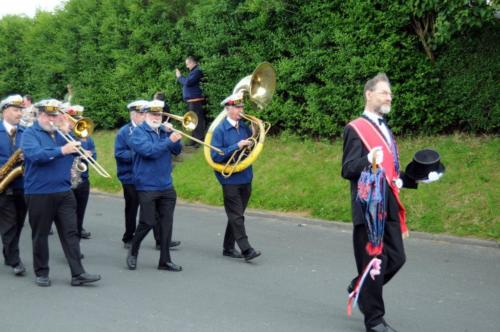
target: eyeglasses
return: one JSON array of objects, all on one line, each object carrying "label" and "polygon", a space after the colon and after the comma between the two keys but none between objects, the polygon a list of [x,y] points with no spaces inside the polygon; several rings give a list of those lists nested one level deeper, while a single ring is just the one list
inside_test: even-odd
[{"label": "eyeglasses", "polygon": [[392,92],[386,91],[373,91],[374,93],[379,94],[384,96],[388,96],[393,97],[393,96]]}]

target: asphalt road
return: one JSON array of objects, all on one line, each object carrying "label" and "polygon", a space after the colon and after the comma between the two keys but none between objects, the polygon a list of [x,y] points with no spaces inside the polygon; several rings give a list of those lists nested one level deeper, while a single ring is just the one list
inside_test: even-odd
[{"label": "asphalt road", "polygon": [[[152,234],[143,242],[136,271],[128,271],[125,266],[126,250],[122,248],[121,237],[123,230],[123,203],[120,197],[92,195],[88,208],[85,228],[92,233],[92,240],[82,240],[82,251],[85,255],[84,266],[88,272],[102,274],[100,283],[84,287],[71,287],[69,270],[56,234],[50,238],[51,257],[50,261],[52,286],[46,289],[34,285],[29,224],[24,229],[21,241],[21,256],[28,270],[26,277],[14,277],[9,267],[0,266],[0,331],[215,331],[264,331],[275,332],[364,331],[361,314],[356,310],[349,320],[346,314],[346,285],[355,273],[349,228],[315,224],[303,224],[304,220],[252,213],[246,223],[251,244],[264,253],[251,264],[221,256],[225,218],[224,209],[182,204],[177,205],[174,224],[174,239],[183,241],[180,248],[172,253],[174,262],[183,266],[184,271],[178,273],[156,270],[159,254],[155,249]],[[384,289],[388,322],[399,331],[462,331],[481,332],[500,331],[500,249],[496,248],[413,238],[406,241],[407,263],[401,271]]]}]

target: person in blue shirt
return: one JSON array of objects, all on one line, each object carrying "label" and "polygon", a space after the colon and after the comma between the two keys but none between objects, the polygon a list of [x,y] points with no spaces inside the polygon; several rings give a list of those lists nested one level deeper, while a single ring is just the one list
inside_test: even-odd
[{"label": "person in blue shirt", "polygon": [[[4,263],[12,268],[15,276],[21,276],[25,274],[25,267],[20,258],[19,243],[20,235],[23,227],[26,214],[26,206],[24,201],[23,184],[23,178],[20,176],[10,183],[3,192],[0,193],[0,230],[3,246]],[[3,114],[3,121],[0,121],[0,167],[3,167],[5,164],[20,147],[21,139],[23,133],[24,127],[19,125],[22,117],[23,99],[20,95],[13,95],[6,98],[0,102],[0,109]],[[20,166],[16,163],[14,167]]]},{"label": "person in blue shirt", "polygon": [[136,270],[138,252],[142,241],[155,225],[160,224],[160,256],[158,266],[158,270],[181,271],[182,267],[172,262],[169,248],[172,235],[173,218],[176,201],[176,194],[172,179],[172,156],[180,153],[182,149],[181,140],[181,134],[172,131],[172,125],[168,123],[162,124],[163,101],[153,100],[143,109],[146,113],[145,121],[133,130],[130,140],[130,146],[134,152],[133,161],[133,177],[140,204],[140,214],[139,223],[129,249],[126,262],[130,270]]},{"label": "person in blue shirt", "polygon": [[[133,178],[133,158],[135,153],[130,146],[130,139],[134,128],[143,123],[146,114],[140,110],[149,103],[145,100],[137,100],[127,105],[127,108],[130,112],[130,122],[120,128],[115,139],[115,157],[117,168],[117,175],[122,185],[123,192],[125,203],[125,232],[122,237],[124,248],[129,249],[131,241],[134,235],[136,228],[136,221],[139,208],[139,201]],[[156,245],[156,249],[160,251],[160,242],[159,227],[154,227],[154,234]],[[170,248],[179,246],[182,242],[172,240],[170,244]]]},{"label": "person in blue shirt", "polygon": [[[60,114],[61,103],[53,99],[41,101],[35,105],[39,113],[37,121],[23,133],[21,146],[25,159],[24,184],[25,199],[28,207],[29,222],[32,229],[33,257],[33,264],[36,277],[35,281],[38,286],[46,287],[52,285],[49,276],[49,254],[48,239],[49,231],[53,222],[56,226],[62,247],[71,271],[71,286],[78,286],[100,280],[100,276],[86,273],[81,262],[80,241],[77,230],[76,213],[76,202],[71,187],[71,168],[75,154],[80,146],[80,142],[67,142],[61,134],[69,132],[67,125]],[[55,130],[56,126],[61,127],[59,131]]]},{"label": "person in blue shirt", "polygon": [[[77,216],[77,228],[80,239],[90,239],[91,233],[84,228],[83,225],[87,203],[89,198],[90,190],[88,163],[80,155],[74,159],[71,170],[71,187],[76,200],[77,206],[76,210]],[[72,133],[72,137],[76,140],[81,142],[81,147],[86,151],[87,155],[95,159],[97,158],[95,144],[91,136],[83,137],[78,137]],[[80,105],[72,105],[63,111],[76,120],[81,120],[83,116],[84,107]],[[68,120],[69,129],[73,130],[75,123]],[[86,171],[81,171],[79,168],[83,163],[86,167]]]},{"label": "person in blue shirt", "polygon": [[[246,233],[244,213],[251,195],[253,174],[252,165],[241,172],[236,172],[227,178],[215,170],[216,177],[222,186],[224,205],[228,220],[225,233],[223,245],[223,255],[234,258],[243,258],[247,261],[251,260],[261,255],[261,251],[256,251],[250,244]],[[227,116],[214,131],[211,145],[223,150],[223,156],[214,151],[211,152],[212,160],[217,163],[226,163],[231,157],[234,152],[252,144],[252,140],[248,139],[252,136],[252,131],[245,123],[241,121],[241,114],[244,110],[243,95],[240,93],[227,97],[221,104],[227,112]],[[237,243],[241,253],[235,249],[235,243]]]},{"label": "person in blue shirt", "polygon": [[[204,109],[205,101],[206,101],[200,85],[204,76],[195,57],[191,56],[188,56],[185,61],[186,66],[190,72],[187,76],[182,76],[180,70],[176,68],[176,74],[177,80],[182,86],[183,99],[187,104],[187,111],[191,111],[195,112],[198,118],[198,122],[197,126],[193,131],[192,136],[202,141],[204,140],[206,128],[206,113]],[[186,145],[198,148],[200,145],[194,141],[190,141]]]},{"label": "person in blue shirt", "polygon": [[139,207],[139,201],[133,178],[133,160],[135,153],[130,146],[130,139],[133,131],[137,126],[141,125],[144,120],[145,114],[140,111],[142,107],[146,106],[149,101],[143,100],[137,100],[127,105],[127,108],[130,112],[130,122],[120,128],[115,139],[114,152],[117,168],[117,176],[122,185],[125,204],[125,232],[122,237],[125,249],[130,249],[130,242],[134,235],[136,228],[136,220]]}]

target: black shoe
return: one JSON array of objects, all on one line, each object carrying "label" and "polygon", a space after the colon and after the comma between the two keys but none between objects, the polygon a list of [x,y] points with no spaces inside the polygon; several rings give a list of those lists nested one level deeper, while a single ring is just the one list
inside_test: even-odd
[{"label": "black shoe", "polygon": [[74,286],[78,286],[89,283],[95,282],[101,279],[101,276],[99,275],[94,275],[86,273],[83,273],[77,276],[73,277],[72,276],[71,285]]},{"label": "black shoe", "polygon": [[222,254],[225,256],[233,258],[243,258],[243,255],[235,249],[227,249],[229,250],[224,249]]},{"label": "black shoe", "polygon": [[124,242],[124,248],[126,249],[130,249],[131,247],[131,243],[129,242]]},{"label": "black shoe", "polygon": [[252,248],[250,248],[245,251],[243,255],[245,259],[245,261],[249,261],[261,255],[261,253],[260,251],[256,251]]},{"label": "black shoe", "polygon": [[180,246],[181,242],[182,241],[173,241],[173,239],[170,243],[169,248],[172,248]]},{"label": "black shoe", "polygon": [[91,233],[87,231],[84,229],[83,228],[80,234],[80,238],[85,239],[90,239],[91,237]]},{"label": "black shoe", "polygon": [[373,327],[369,328],[366,329],[367,332],[397,332],[397,331],[384,321],[383,322]]},{"label": "black shoe", "polygon": [[165,270],[169,271],[178,272],[182,271],[182,266],[177,265],[171,262],[168,262],[164,264],[159,264],[158,266],[158,270]]},{"label": "black shoe", "polygon": [[137,265],[137,256],[132,255],[130,251],[131,250],[129,250],[126,261],[128,269],[131,270],[135,270]]},{"label": "black shoe", "polygon": [[40,277],[36,277],[35,282],[38,286],[43,287],[47,287],[51,286],[51,281],[49,277],[47,276],[38,276]]},{"label": "black shoe", "polygon": [[19,262],[16,266],[12,267],[13,271],[16,276],[21,276],[25,275],[26,270],[22,262]]}]

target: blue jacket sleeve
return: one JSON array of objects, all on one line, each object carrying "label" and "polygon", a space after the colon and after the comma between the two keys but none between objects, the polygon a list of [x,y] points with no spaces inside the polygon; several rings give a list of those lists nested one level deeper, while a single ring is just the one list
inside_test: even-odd
[{"label": "blue jacket sleeve", "polygon": [[153,144],[145,131],[137,127],[133,132],[130,141],[130,146],[135,152],[143,157],[153,159],[158,159],[161,155],[165,153],[170,149],[170,145],[173,145],[172,141],[168,138],[160,140],[157,144]]},{"label": "blue jacket sleeve", "polygon": [[129,146],[126,141],[126,139],[124,135],[128,134],[124,131],[120,131],[117,136],[115,140],[115,159],[120,162],[126,164],[132,164],[133,160],[134,153]]},{"label": "blue jacket sleeve", "polygon": [[213,161],[217,163],[220,163],[227,162],[231,156],[233,152],[239,149],[238,144],[238,142],[227,147],[223,147],[223,135],[222,131],[218,130],[215,130],[212,139],[211,145],[220,149],[223,151],[223,155],[218,154],[215,150],[211,150],[211,156]]},{"label": "blue jacket sleeve", "polygon": [[46,147],[42,145],[32,131],[26,131],[22,137],[21,148],[24,154],[24,158],[29,160],[36,164],[41,164],[46,163],[56,158],[63,156],[62,151],[62,147],[59,146],[55,147]]},{"label": "blue jacket sleeve", "polygon": [[192,70],[187,77],[181,76],[177,80],[184,86],[193,86],[198,85],[203,76],[201,70]]}]

